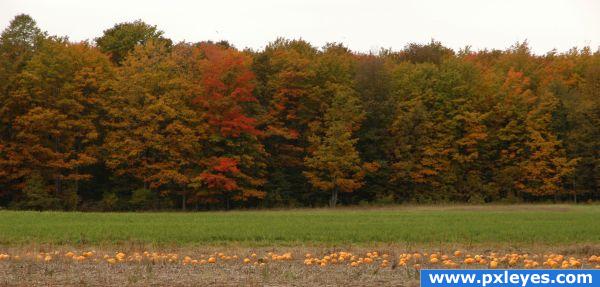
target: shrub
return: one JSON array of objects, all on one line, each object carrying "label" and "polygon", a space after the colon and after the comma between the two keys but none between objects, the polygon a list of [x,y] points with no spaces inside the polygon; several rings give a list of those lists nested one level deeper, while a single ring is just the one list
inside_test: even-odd
[{"label": "shrub", "polygon": [[117,195],[113,192],[104,192],[103,195],[101,202],[101,208],[105,210],[115,210],[118,204],[119,199]]},{"label": "shrub", "polygon": [[23,190],[24,196],[24,200],[21,202],[20,207],[26,209],[42,210],[53,209],[59,209],[60,205],[60,200],[52,195],[49,191],[43,180],[42,176],[38,173],[34,173],[28,177],[25,182],[25,186]]},{"label": "shrub", "polygon": [[129,202],[132,206],[132,207],[140,209],[147,209],[152,207],[154,200],[154,195],[151,190],[145,189],[141,188],[143,189],[138,189],[133,191],[130,199]]}]

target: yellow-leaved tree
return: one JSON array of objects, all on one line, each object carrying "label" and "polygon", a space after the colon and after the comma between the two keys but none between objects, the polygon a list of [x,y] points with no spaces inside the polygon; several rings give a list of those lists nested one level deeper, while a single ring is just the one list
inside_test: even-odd
[{"label": "yellow-leaved tree", "polygon": [[334,93],[331,105],[326,111],[323,122],[312,126],[316,133],[309,137],[311,148],[309,156],[305,158],[305,165],[307,169],[304,174],[312,185],[318,190],[330,192],[330,206],[335,207],[338,201],[339,192],[352,192],[363,185],[363,179],[366,172],[377,167],[373,164],[363,164],[356,147],[357,139],[352,135],[360,126],[363,115],[356,93],[350,88],[336,84],[331,84],[326,87]]},{"label": "yellow-leaved tree", "polygon": [[147,203],[148,197],[163,196],[174,193],[182,195],[182,208],[186,208],[186,187],[190,183],[201,158],[202,139],[205,131],[201,118],[192,107],[193,94],[189,93],[188,82],[181,73],[176,54],[171,54],[164,43],[150,41],[143,45],[138,45],[127,57],[117,71],[118,79],[113,85],[114,94],[111,98],[107,117],[104,121],[107,131],[104,147],[106,154],[106,165],[118,175],[132,179],[139,194],[144,194],[145,199],[136,201]]}]

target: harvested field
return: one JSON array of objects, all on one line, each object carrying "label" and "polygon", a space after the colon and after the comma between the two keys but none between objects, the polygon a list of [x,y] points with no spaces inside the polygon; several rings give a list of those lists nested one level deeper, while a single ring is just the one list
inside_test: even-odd
[{"label": "harvested field", "polygon": [[581,246],[577,248],[556,248],[557,252],[544,252],[545,248],[532,249],[528,251],[505,250],[501,251],[477,250],[408,250],[395,246],[381,246],[377,249],[353,248],[348,249],[317,247],[275,248],[246,248],[229,246],[162,250],[110,250],[63,248],[55,250],[44,248],[33,251],[21,248],[5,249],[0,256],[0,285],[7,286],[57,285],[64,286],[143,286],[160,285],[183,286],[197,285],[236,286],[288,285],[301,286],[315,285],[376,286],[418,286],[419,269],[427,268],[600,268],[600,246]]}]

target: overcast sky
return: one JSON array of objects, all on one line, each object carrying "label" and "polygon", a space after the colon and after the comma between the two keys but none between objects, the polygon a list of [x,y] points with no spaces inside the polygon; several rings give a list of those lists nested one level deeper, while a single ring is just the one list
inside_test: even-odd
[{"label": "overcast sky", "polygon": [[0,0],[0,26],[3,30],[15,15],[22,13],[30,14],[42,29],[54,35],[66,36],[75,41],[95,38],[116,23],[140,19],[150,24],[157,25],[167,36],[175,41],[227,40],[239,48],[249,47],[259,49],[279,37],[304,39],[319,47],[328,42],[342,42],[355,51],[365,52],[385,48],[400,49],[410,42],[426,43],[433,38],[456,50],[470,44],[474,49],[491,48],[505,49],[518,41],[527,40],[535,53],[545,53],[553,49],[565,51],[572,47],[591,46],[595,51],[600,45],[600,0],[430,0],[398,1],[372,0],[366,1],[344,0],[296,0],[292,1],[276,0],[235,1],[231,0],[195,1],[175,0],[165,1],[143,0],[102,0],[92,1],[70,0]]}]

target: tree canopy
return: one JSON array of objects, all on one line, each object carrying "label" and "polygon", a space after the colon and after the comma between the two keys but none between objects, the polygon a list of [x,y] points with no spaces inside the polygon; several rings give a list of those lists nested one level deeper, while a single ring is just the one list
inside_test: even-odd
[{"label": "tree canopy", "polygon": [[303,40],[277,39],[260,51],[240,50],[227,42],[172,43],[159,28],[140,21],[119,23],[92,42],[70,42],[67,37],[49,36],[27,15],[17,15],[0,36],[0,207],[35,209],[125,210],[142,209],[215,209],[397,203],[559,201],[584,201],[600,199],[600,52],[587,48],[533,55],[527,43],[517,43],[505,50],[455,51],[434,40],[427,44],[411,43],[399,51],[387,50],[367,54],[354,52],[336,42],[318,48]]}]

